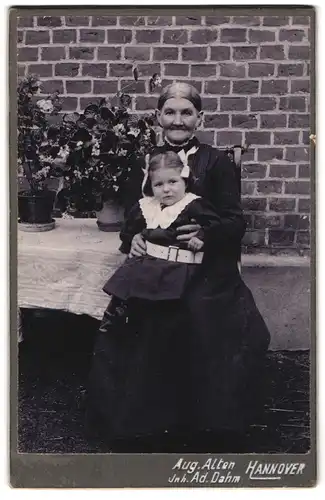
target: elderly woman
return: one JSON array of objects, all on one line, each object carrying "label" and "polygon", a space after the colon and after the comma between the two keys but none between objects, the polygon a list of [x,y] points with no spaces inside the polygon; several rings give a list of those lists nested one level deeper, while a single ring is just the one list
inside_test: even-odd
[{"label": "elderly woman", "polygon": [[[88,424],[94,427],[109,440],[125,438],[125,451],[132,451],[130,439],[139,436],[139,451],[159,452],[166,451],[181,452],[187,443],[189,452],[240,452],[242,439],[250,424],[254,424],[258,412],[261,407],[262,377],[266,353],[270,339],[268,330],[257,308],[251,293],[241,278],[237,262],[240,243],[245,231],[245,225],[240,204],[239,188],[234,165],[225,154],[210,146],[199,143],[194,133],[202,120],[201,99],[196,89],[187,84],[171,84],[163,90],[158,100],[157,119],[164,132],[164,143],[158,151],[195,151],[188,160],[193,180],[192,191],[212,203],[219,220],[205,232],[204,241],[205,258],[183,296],[180,307],[167,302],[152,308],[149,303],[125,310],[121,307],[114,310],[108,306],[96,342],[90,378],[88,408]],[[135,257],[146,254],[146,243],[140,234],[122,231],[121,235],[123,252]],[[179,227],[178,241],[187,242],[201,229],[194,219],[192,224]],[[130,206],[141,197],[141,178],[133,179],[129,196]],[[129,322],[123,321],[126,313]]]}]

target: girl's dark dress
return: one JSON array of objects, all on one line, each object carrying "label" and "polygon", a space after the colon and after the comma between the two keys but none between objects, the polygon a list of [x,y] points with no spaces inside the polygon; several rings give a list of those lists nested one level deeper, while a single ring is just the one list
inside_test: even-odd
[{"label": "girl's dark dress", "polygon": [[[204,232],[204,260],[196,269],[180,299],[153,301],[142,299],[129,300],[126,323],[121,315],[120,324],[109,325],[105,315],[95,344],[92,367],[90,375],[87,419],[88,425],[108,439],[173,431],[193,433],[209,429],[219,433],[225,430],[240,431],[255,423],[266,353],[270,339],[268,330],[256,306],[251,293],[242,280],[238,268],[238,252],[245,229],[234,165],[224,153],[193,139],[186,147],[198,146],[198,151],[188,159],[195,182],[191,191],[211,202],[217,215],[213,223]],[[127,254],[130,250],[135,229],[121,232],[122,250]],[[141,196],[141,178],[133,182],[129,200],[131,207]],[[168,144],[159,150],[172,149]]]}]

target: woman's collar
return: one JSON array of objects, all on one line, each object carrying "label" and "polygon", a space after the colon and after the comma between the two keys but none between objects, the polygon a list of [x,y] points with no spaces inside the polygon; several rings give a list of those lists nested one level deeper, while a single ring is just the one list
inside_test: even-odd
[{"label": "woman's collar", "polygon": [[189,140],[182,144],[174,144],[170,142],[166,137],[164,140],[164,145],[166,149],[171,150],[177,152],[184,150],[185,152],[192,148],[193,146],[197,146],[200,144],[199,143],[198,139],[194,136],[192,136]]}]

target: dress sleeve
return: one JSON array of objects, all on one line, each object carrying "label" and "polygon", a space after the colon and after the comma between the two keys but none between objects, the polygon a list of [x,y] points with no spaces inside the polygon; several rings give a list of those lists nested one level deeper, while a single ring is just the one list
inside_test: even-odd
[{"label": "dress sleeve", "polygon": [[204,230],[204,240],[206,244],[216,246],[220,248],[221,245],[228,249],[234,248],[239,249],[242,238],[245,233],[246,226],[241,207],[239,187],[234,165],[226,155],[220,154],[216,159],[209,173],[209,198],[212,203],[215,210],[216,216],[213,222]]},{"label": "dress sleeve", "polygon": [[129,254],[133,237],[145,229],[146,225],[138,201],[130,210],[124,222],[120,232],[120,238],[122,242],[119,248],[120,252],[127,254]]}]

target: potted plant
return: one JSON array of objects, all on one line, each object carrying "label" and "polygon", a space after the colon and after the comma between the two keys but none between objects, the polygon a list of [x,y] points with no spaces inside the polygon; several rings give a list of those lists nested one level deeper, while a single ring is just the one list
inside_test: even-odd
[{"label": "potted plant", "polygon": [[61,123],[56,128],[55,132],[58,143],[63,147],[66,155],[66,161],[64,177],[64,186],[59,195],[60,208],[68,213],[83,212],[95,212],[97,216],[97,223],[99,228],[106,231],[117,230],[123,219],[128,185],[130,177],[141,171],[145,155],[151,151],[156,144],[156,136],[153,128],[154,120],[152,116],[133,116],[129,108],[131,101],[130,96],[121,92],[116,96],[115,101],[111,102],[104,98],[87,106],[83,113],[74,113],[65,115]]},{"label": "potted plant", "polygon": [[60,155],[60,148],[54,145],[48,133],[51,127],[51,118],[56,120],[61,107],[57,92],[44,99],[37,99],[36,95],[39,91],[40,83],[37,76],[31,75],[20,80],[17,89],[17,113],[18,167],[18,173],[26,182],[28,188],[18,193],[18,211],[20,228],[27,230],[47,230],[55,227],[51,216],[56,192],[49,188],[48,180],[52,178],[62,176],[62,166],[64,162]]}]

